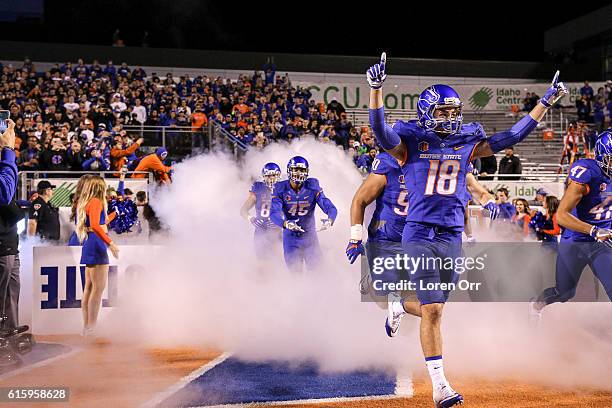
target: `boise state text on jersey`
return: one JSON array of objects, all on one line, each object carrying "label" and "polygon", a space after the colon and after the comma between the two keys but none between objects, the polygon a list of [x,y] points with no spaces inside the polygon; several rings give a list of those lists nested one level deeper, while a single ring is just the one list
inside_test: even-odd
[{"label": "boise state text on jersey", "polygon": [[386,176],[386,184],[382,194],[376,198],[375,209],[368,227],[368,241],[374,241],[379,242],[384,241],[401,242],[402,234],[406,220],[408,209],[408,196],[401,168],[396,159],[392,157],[389,153],[384,152],[377,155],[372,164],[372,173]]},{"label": "boise state text on jersey", "polygon": [[[605,175],[595,160],[591,159],[580,159],[571,166],[568,176],[568,180],[581,184],[587,187],[587,194],[583,196],[575,208],[571,212],[572,215],[585,222],[598,227],[608,229],[612,228],[612,186],[610,185],[612,180]],[[595,240],[587,234],[570,230],[566,228],[563,234],[563,239],[570,239],[575,241],[590,242]]]},{"label": "boise state text on jersey", "polygon": [[448,227],[464,227],[464,214],[469,195],[467,191],[466,178],[471,157],[477,144],[486,139],[486,135],[481,125],[477,123],[464,124],[459,132],[442,139],[435,132],[424,130],[417,121],[399,121],[394,124],[393,128],[407,147],[407,158],[402,167],[410,205],[408,212],[407,221],[420,222]]}]

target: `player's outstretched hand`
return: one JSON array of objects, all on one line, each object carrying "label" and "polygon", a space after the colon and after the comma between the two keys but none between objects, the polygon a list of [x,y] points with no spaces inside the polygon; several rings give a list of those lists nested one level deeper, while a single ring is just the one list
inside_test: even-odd
[{"label": "player's outstretched hand", "polygon": [[591,234],[596,240],[605,244],[610,247],[612,247],[612,230],[607,229],[603,228],[594,227],[591,232]]},{"label": "player's outstretched hand", "polygon": [[382,52],[379,63],[372,66],[366,71],[367,79],[368,83],[372,89],[380,89],[386,78],[386,52]]},{"label": "player's outstretched hand", "polygon": [[332,220],[328,218],[324,219],[321,219],[322,223],[320,230],[321,231],[327,230],[333,226],[333,220]]},{"label": "player's outstretched hand", "polygon": [[350,264],[353,264],[359,255],[365,255],[365,249],[363,245],[362,240],[349,240],[346,250],[346,254]]},{"label": "player's outstretched hand", "polygon": [[494,200],[489,200],[483,207],[483,209],[488,210],[489,214],[489,218],[492,220],[496,219],[499,215],[500,211],[500,207],[496,204]]},{"label": "player's outstretched hand", "polygon": [[299,219],[295,219],[297,220],[286,220],[284,223],[284,228],[291,231],[297,232],[301,232],[301,233],[305,232],[298,224]]},{"label": "player's outstretched hand", "polygon": [[540,101],[542,104],[548,108],[552,107],[558,100],[568,93],[568,91],[566,87],[563,83],[559,81],[559,76],[560,72],[557,70],[554,76],[550,87]]},{"label": "player's outstretched hand", "polygon": [[249,219],[250,223],[256,228],[261,229],[267,229],[267,224],[266,220],[254,216],[250,216]]}]

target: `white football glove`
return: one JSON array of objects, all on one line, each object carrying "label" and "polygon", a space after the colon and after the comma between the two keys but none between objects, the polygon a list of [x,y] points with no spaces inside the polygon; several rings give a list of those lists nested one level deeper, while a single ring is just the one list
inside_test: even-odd
[{"label": "white football glove", "polygon": [[600,228],[596,226],[593,226],[590,233],[591,236],[597,240],[595,241],[601,242],[605,244],[610,247],[612,247],[612,230],[609,230],[604,228]]},{"label": "white football glove", "polygon": [[298,219],[294,220],[286,220],[284,223],[284,228],[291,231],[298,232],[306,232],[296,223],[300,220]]},{"label": "white football glove", "polygon": [[380,62],[370,67],[366,72],[367,78],[368,83],[372,89],[380,89],[386,78],[386,54],[384,51],[381,55]]},{"label": "white football glove", "polygon": [[321,219],[322,223],[320,230],[321,231],[327,230],[327,229],[331,228],[333,224],[333,220],[332,220],[328,218],[326,219]]},{"label": "white football glove", "polygon": [[555,74],[550,87],[545,94],[540,100],[543,105],[548,108],[552,107],[558,100],[568,93],[567,89],[563,82],[559,82],[559,76],[560,72],[557,70]]}]

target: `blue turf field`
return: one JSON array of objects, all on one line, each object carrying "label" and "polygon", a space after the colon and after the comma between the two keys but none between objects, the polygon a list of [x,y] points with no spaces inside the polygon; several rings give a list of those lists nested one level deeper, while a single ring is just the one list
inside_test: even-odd
[{"label": "blue turf field", "polygon": [[270,401],[287,401],[349,397],[379,396],[395,394],[395,376],[382,373],[358,372],[339,374],[324,374],[317,372],[315,364],[305,364],[295,366],[284,363],[247,363],[231,357],[193,380],[174,394],[162,401],[159,407],[181,407],[204,406],[227,404],[239,404]]}]

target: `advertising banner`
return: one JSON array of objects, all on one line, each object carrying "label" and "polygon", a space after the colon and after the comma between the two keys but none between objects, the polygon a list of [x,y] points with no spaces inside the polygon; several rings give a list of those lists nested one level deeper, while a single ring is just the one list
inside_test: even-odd
[{"label": "advertising banner", "polygon": [[[85,265],[80,265],[81,247],[67,247],[53,246],[51,247],[33,247],[32,332],[36,334],[81,334],[82,326],[81,301],[85,279]],[[103,302],[98,321],[102,321],[112,308],[116,306],[120,297],[125,294],[126,283],[131,279],[136,279],[147,271],[147,259],[151,258],[150,254],[160,249],[155,246],[134,246],[120,246],[120,262],[110,256],[108,284],[103,296]]]},{"label": "advertising banner", "polygon": [[[533,92],[542,97],[551,84],[547,83],[501,84],[455,84],[451,81],[447,83],[454,87],[461,97],[464,104],[464,109],[468,111],[510,111],[513,105],[518,105],[521,110],[527,92]],[[294,81],[294,84],[310,90],[315,100],[322,101],[326,104],[336,99],[347,109],[367,109],[370,89],[365,79],[365,73],[361,82],[328,82]],[[399,80],[389,77],[384,86],[384,104],[387,109],[415,110],[419,95],[427,85],[423,85],[420,81],[411,81]],[[575,106],[576,98],[580,98],[580,89],[584,83],[567,83],[569,93],[561,104]],[[591,87],[596,91],[604,83],[592,83]]]},{"label": "advertising banner", "polygon": [[523,198],[529,201],[534,199],[538,189],[542,188],[550,195],[558,196],[559,200],[562,196],[564,191],[564,183],[560,182],[519,181],[506,181],[502,180],[492,181],[487,181],[479,180],[480,183],[490,190],[494,192],[503,187],[509,190],[510,200],[518,198]]},{"label": "advertising banner", "polygon": [[[40,178],[38,179],[34,179],[33,184],[34,189],[39,181],[47,180],[52,184],[56,186],[53,196],[51,200],[51,204],[56,207],[71,207],[70,195],[75,192],[78,181],[78,178],[54,178],[50,179]],[[148,184],[147,179],[126,179],[123,186],[130,189],[135,194],[139,191],[148,191]],[[119,179],[105,179],[107,185],[117,189],[119,183]]]}]

